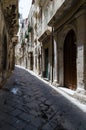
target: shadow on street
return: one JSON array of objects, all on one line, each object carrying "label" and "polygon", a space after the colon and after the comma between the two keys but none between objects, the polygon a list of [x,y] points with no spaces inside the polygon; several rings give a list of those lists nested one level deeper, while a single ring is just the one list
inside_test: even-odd
[{"label": "shadow on street", "polygon": [[76,106],[68,100],[62,95],[58,92],[57,92],[47,84],[40,80],[35,76],[24,69],[17,67],[15,67],[15,69],[12,75],[2,89],[0,89],[0,130],[86,130],[86,113],[83,112]]}]

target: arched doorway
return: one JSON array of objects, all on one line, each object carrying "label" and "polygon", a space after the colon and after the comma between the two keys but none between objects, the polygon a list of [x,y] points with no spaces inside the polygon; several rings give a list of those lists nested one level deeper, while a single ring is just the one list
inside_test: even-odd
[{"label": "arched doorway", "polygon": [[76,44],[76,38],[75,34],[73,30],[70,30],[67,35],[65,39],[64,46],[64,86],[71,89],[76,89],[77,85],[77,77],[76,62],[77,49]]}]

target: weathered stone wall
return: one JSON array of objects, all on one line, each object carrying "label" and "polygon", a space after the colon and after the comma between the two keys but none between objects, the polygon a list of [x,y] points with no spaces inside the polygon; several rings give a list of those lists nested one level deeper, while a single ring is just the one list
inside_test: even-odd
[{"label": "weathered stone wall", "polygon": [[1,87],[3,83],[8,76],[9,74],[8,69],[9,71],[9,48],[8,50],[9,44],[9,39],[6,26],[3,14],[1,7],[1,4],[0,6],[0,85]]},{"label": "weathered stone wall", "polygon": [[[14,29],[13,31],[14,25],[13,27],[9,25],[11,25],[11,24],[10,22],[8,26],[7,24],[8,18],[7,20],[5,16],[8,16],[9,19],[11,19],[11,23],[12,21],[11,16],[9,16],[8,15],[8,11],[7,13],[7,14],[6,14],[4,6],[5,1],[0,1],[0,86],[1,88],[3,84],[10,75],[13,69],[14,69],[15,61],[15,50],[14,52],[15,48],[15,44],[17,43],[17,39],[16,38],[14,39],[15,36],[17,31],[17,26],[16,29]],[[14,7],[15,6],[12,6],[12,10]],[[16,22],[17,24],[17,20],[16,18]],[[11,3],[7,4],[8,5]],[[13,11],[15,12],[14,9]],[[12,35],[11,33],[12,30]],[[6,4],[5,5],[6,7]]]},{"label": "weathered stone wall", "polygon": [[[33,27],[34,34],[33,38],[34,46],[34,52],[33,50],[34,58],[34,65],[33,69],[35,73],[39,74],[41,73],[43,77],[43,74],[45,70],[45,57],[46,59],[45,53],[45,49],[48,48],[49,54],[48,61],[49,77],[49,81],[57,86],[57,85],[64,86],[64,77],[65,79],[64,71],[65,73],[64,64],[64,45],[67,34],[72,30],[76,39],[72,45],[75,44],[76,48],[76,53],[75,58],[76,63],[75,68],[74,67],[77,76],[76,77],[76,88],[72,88],[75,89],[77,90],[75,91],[81,92],[81,91],[85,92],[86,88],[86,70],[85,72],[86,64],[86,19],[86,4],[85,0],[81,1],[75,0],[77,1],[73,0],[67,1],[69,0],[62,0],[64,1],[59,0],[59,2],[56,0],[51,1],[47,0],[45,3],[42,1],[38,2],[38,4],[36,0],[34,1],[33,2],[33,14],[30,14],[30,17],[33,19],[34,23]],[[41,59],[39,56],[39,52],[41,52]],[[42,5],[40,8],[40,4]],[[40,63],[41,60],[41,65]]]},{"label": "weathered stone wall", "polygon": [[[60,21],[59,23],[57,19],[57,22],[54,27],[56,38],[57,36],[57,45],[58,49],[57,54],[58,59],[56,60],[58,61],[57,68],[58,68],[57,73],[57,82],[60,86],[64,86],[64,52],[63,54],[64,50],[64,46],[65,38],[69,31],[72,30],[74,31],[76,38],[76,43],[75,43],[77,47],[77,56],[75,60],[76,60],[77,77],[76,81],[77,79],[77,86],[76,90],[79,92],[85,93],[86,85],[86,75],[85,70],[86,62],[85,58],[86,60],[86,35],[85,37],[86,33],[86,11],[85,4],[82,4],[81,6],[76,13],[72,14],[72,10],[71,9],[70,13],[64,15],[66,16],[62,19],[60,17]],[[76,9],[76,7],[73,8]]]}]

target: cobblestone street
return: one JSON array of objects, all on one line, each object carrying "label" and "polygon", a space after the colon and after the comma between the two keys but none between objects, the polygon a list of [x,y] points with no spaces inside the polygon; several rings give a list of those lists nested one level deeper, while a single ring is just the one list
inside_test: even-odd
[{"label": "cobblestone street", "polygon": [[70,102],[59,93],[54,90],[47,84],[40,80],[36,77],[27,71],[21,68],[16,67],[11,77],[8,81],[0,91],[0,130],[86,130],[86,113],[83,112],[77,107]]}]

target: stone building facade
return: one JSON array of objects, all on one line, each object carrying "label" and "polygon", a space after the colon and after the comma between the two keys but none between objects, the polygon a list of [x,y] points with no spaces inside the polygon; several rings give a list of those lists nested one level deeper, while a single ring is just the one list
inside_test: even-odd
[{"label": "stone building facade", "polygon": [[32,17],[33,15],[33,10],[34,12],[33,4],[30,9],[30,11],[28,17],[28,33],[29,37],[28,42],[28,56],[27,60],[28,58],[27,64],[28,62],[28,69],[33,70],[34,66],[34,34],[35,34],[33,29],[34,23],[34,18]]},{"label": "stone building facade", "polygon": [[85,45],[86,41],[85,35],[86,33],[86,1],[78,1],[71,0],[69,1],[65,0],[63,3],[53,16],[47,24],[53,28],[53,35],[54,55],[54,78],[57,83],[61,86],[65,86],[71,89],[75,90],[79,92],[85,93],[86,87],[86,77],[85,70],[86,62],[85,57],[86,57],[85,53],[86,49]]},{"label": "stone building facade", "polygon": [[15,46],[17,42],[17,38],[18,24],[18,1],[16,0],[8,1],[10,0],[0,0],[0,88],[9,76],[14,68],[15,62]]},{"label": "stone building facade", "polygon": [[28,26],[28,19],[27,18],[25,19],[20,19],[19,25],[20,27],[19,26],[19,30],[18,34],[19,32],[18,36],[19,34],[18,43],[16,46],[16,55],[15,53],[16,60],[16,64],[18,64],[26,68],[27,68],[27,57],[28,53],[27,55],[28,43],[28,34],[27,30]]},{"label": "stone building facade", "polygon": [[[16,47],[16,55],[15,53],[16,60],[16,64],[19,65],[20,65],[31,70],[33,70],[33,31],[31,19],[29,16],[28,18],[24,19],[20,19],[20,23],[19,32],[18,36],[19,34],[18,43]],[[30,13],[32,13],[31,10]]]},{"label": "stone building facade", "polygon": [[36,39],[38,49],[37,54],[38,56],[36,60],[38,69],[38,74],[42,73],[41,74],[41,76],[46,79],[50,82],[57,86],[62,86],[75,90],[79,92],[85,93],[86,89],[86,74],[85,70],[86,64],[86,45],[85,47],[86,41],[86,36],[85,38],[86,32],[86,1],[84,0],[80,1],[76,0],[77,1],[72,0],[68,1],[69,0],[45,0],[47,1],[39,0],[33,0],[33,3],[36,9],[34,11],[36,15],[37,32],[35,35],[37,36]]},{"label": "stone building facade", "polygon": [[31,9],[32,7],[33,13],[30,15],[31,21],[29,22],[33,21],[32,28],[33,26],[33,34],[31,35],[33,40],[33,51],[32,49],[33,55],[33,71],[56,86],[61,86],[66,87],[70,89],[75,90],[75,92],[79,92],[84,93],[86,92],[86,74],[85,70],[86,64],[86,36],[85,38],[86,32],[86,1],[84,0],[79,1],[77,0],[45,0],[47,1],[41,0],[33,0]]}]

